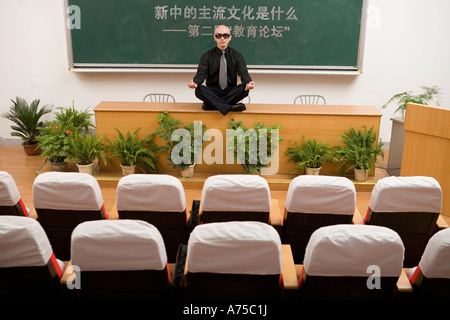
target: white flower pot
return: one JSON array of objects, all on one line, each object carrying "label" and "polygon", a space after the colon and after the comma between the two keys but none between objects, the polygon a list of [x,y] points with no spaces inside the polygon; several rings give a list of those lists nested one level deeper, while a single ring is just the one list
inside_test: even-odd
[{"label": "white flower pot", "polygon": [[128,166],[120,165],[122,169],[122,174],[125,176],[130,174],[134,174],[135,172],[135,166]]},{"label": "white flower pot", "polygon": [[319,175],[321,168],[321,167],[319,168],[305,168],[306,174],[309,175]]},{"label": "white flower pot", "polygon": [[192,177],[194,173],[194,168],[195,164],[190,166],[184,170],[181,170],[180,168],[182,178],[192,178]]},{"label": "white flower pot", "polygon": [[76,164],[80,173],[87,173],[91,175],[93,175],[93,163],[86,165],[84,165]]},{"label": "white flower pot", "polygon": [[354,168],[355,178],[356,181],[360,181],[363,182],[367,180],[369,170],[363,170]]}]

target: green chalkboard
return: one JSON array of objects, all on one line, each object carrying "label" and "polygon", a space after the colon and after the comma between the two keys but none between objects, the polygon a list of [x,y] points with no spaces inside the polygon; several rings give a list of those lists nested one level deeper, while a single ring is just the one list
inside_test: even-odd
[{"label": "green chalkboard", "polygon": [[215,26],[225,24],[231,28],[232,38],[230,45],[242,53],[250,69],[273,70],[339,70],[358,71],[361,67],[363,45],[365,14],[365,0],[250,0],[244,2],[236,0],[209,1],[153,0],[66,0],[66,22],[70,69],[93,68],[143,68],[172,69],[195,68],[202,53],[215,46],[213,35]]}]

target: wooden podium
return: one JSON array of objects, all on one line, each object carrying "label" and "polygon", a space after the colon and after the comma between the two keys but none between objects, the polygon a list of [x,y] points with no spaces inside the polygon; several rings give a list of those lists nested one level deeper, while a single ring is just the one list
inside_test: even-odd
[{"label": "wooden podium", "polygon": [[450,217],[450,171],[449,167],[450,151],[450,110],[446,109],[417,104],[409,103],[407,105],[405,117],[405,137],[401,170],[401,176],[413,176],[418,175],[434,177],[440,183],[443,194],[443,205],[441,214]]},{"label": "wooden podium", "polygon": [[[241,121],[246,128],[253,128],[256,123],[260,122],[269,127],[277,123],[281,126],[280,135],[283,139],[279,146],[279,164],[277,174],[288,175],[295,169],[295,164],[291,162],[285,154],[286,149],[291,146],[293,142],[302,143],[307,139],[327,142],[332,146],[342,144],[340,136],[352,126],[357,129],[364,125],[369,128],[373,127],[378,137],[382,113],[374,106],[328,105],[260,104],[247,104],[247,110],[243,112],[231,112],[224,116],[217,111],[205,111],[201,109],[201,103],[168,103],[146,102],[111,102],[105,101],[94,107],[97,134],[104,135],[112,142],[117,134],[115,128],[124,132],[133,131],[140,127],[141,129],[139,133],[141,137],[156,131],[158,124],[157,115],[162,111],[166,111],[176,119],[181,120],[183,126],[195,121],[200,121],[209,129],[218,129],[223,135],[223,164],[208,164],[204,163],[196,165],[195,172],[201,172],[210,174],[219,173],[244,173],[240,164],[227,164],[225,160],[226,150],[226,130],[230,128],[228,124],[230,120]],[[165,155],[160,155],[158,164],[160,172],[173,172],[174,170],[167,160]],[[335,166],[326,164],[322,169],[321,174],[337,174]],[[156,143],[162,145],[163,141],[158,138]]]}]

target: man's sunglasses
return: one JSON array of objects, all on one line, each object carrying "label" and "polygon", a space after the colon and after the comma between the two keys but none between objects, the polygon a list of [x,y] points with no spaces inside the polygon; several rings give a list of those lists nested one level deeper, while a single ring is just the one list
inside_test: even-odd
[{"label": "man's sunglasses", "polygon": [[227,39],[230,37],[230,34],[226,33],[222,34],[221,33],[217,33],[216,35],[215,33],[215,37],[218,39],[222,38]]}]

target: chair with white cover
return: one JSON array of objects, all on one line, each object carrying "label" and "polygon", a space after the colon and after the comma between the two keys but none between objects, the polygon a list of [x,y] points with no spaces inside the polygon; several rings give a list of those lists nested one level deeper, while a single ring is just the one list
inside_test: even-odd
[{"label": "chair with white cover", "polygon": [[342,177],[315,175],[302,175],[293,179],[290,184],[287,193],[285,205],[285,215],[283,225],[283,233],[282,238],[284,243],[290,244],[296,265],[302,263],[306,246],[312,233],[319,228],[324,226],[338,224],[352,223],[356,208],[356,190],[353,182],[349,178]]},{"label": "chair with white cover", "polygon": [[398,233],[388,228],[375,226],[345,224],[321,227],[312,234],[306,249],[303,267],[299,281],[300,294],[303,299],[357,300],[380,299],[390,300],[395,298],[397,290],[397,282],[403,270],[404,247]]},{"label": "chair with white cover", "polygon": [[431,177],[420,176],[398,177],[391,176],[380,179],[373,188],[368,210],[365,219],[365,224],[385,226],[394,230],[400,235],[405,246],[405,256],[404,267],[413,267],[417,265],[428,241],[435,231],[436,223],[441,211],[442,201],[442,191],[440,185],[437,180]]},{"label": "chair with white cover", "polygon": [[46,234],[40,224],[34,219],[17,216],[0,216],[0,297],[2,300],[7,299],[19,299],[23,300],[36,299],[57,299],[61,297],[62,286],[60,284],[60,279],[64,270],[64,264],[57,260]]},{"label": "chair with white cover", "polygon": [[201,219],[202,223],[233,221],[257,221],[270,223],[271,200],[269,186],[266,179],[257,175],[227,174],[219,174],[207,178],[204,183],[201,198]]},{"label": "chair with white cover", "polygon": [[180,180],[175,177],[164,174],[141,174],[137,175],[130,175],[122,177],[117,185],[116,198],[116,203],[119,219],[139,219],[148,222],[156,227],[162,234],[170,263],[175,262],[179,244],[186,244],[188,236],[187,219],[186,202],[184,189]]},{"label": "chair with white cover", "polygon": [[70,239],[72,231],[79,223],[90,220],[107,219],[107,214],[104,205],[102,194],[97,180],[91,175],[86,173],[68,172],[46,172],[37,176],[33,184],[33,202],[39,221],[47,234],[56,256],[63,260],[70,260]]},{"label": "chair with white cover", "polygon": [[139,220],[100,220],[83,222],[73,230],[71,245],[72,256],[71,263],[80,270],[74,274],[80,278],[79,296],[81,300],[90,300],[119,299],[123,300],[134,299],[168,299],[170,295],[170,275],[168,269],[167,256],[162,237],[157,228],[146,222]]},{"label": "chair with white cover", "polygon": [[12,176],[8,172],[4,171],[0,171],[0,215],[8,215],[29,216],[30,211],[25,205],[21,197],[20,193],[16,184]]},{"label": "chair with white cover", "polygon": [[187,247],[186,268],[187,298],[194,300],[225,300],[256,299],[260,300],[275,299],[280,299],[282,291],[281,283],[282,261],[281,242],[277,231],[271,226],[266,223],[251,221],[232,221],[228,222],[209,223],[196,226],[190,236]]},{"label": "chair with white cover", "polygon": [[414,297],[424,299],[450,299],[450,229],[448,228],[440,231],[433,235],[429,241],[425,249],[418,266],[410,269],[407,273],[413,288]]}]

